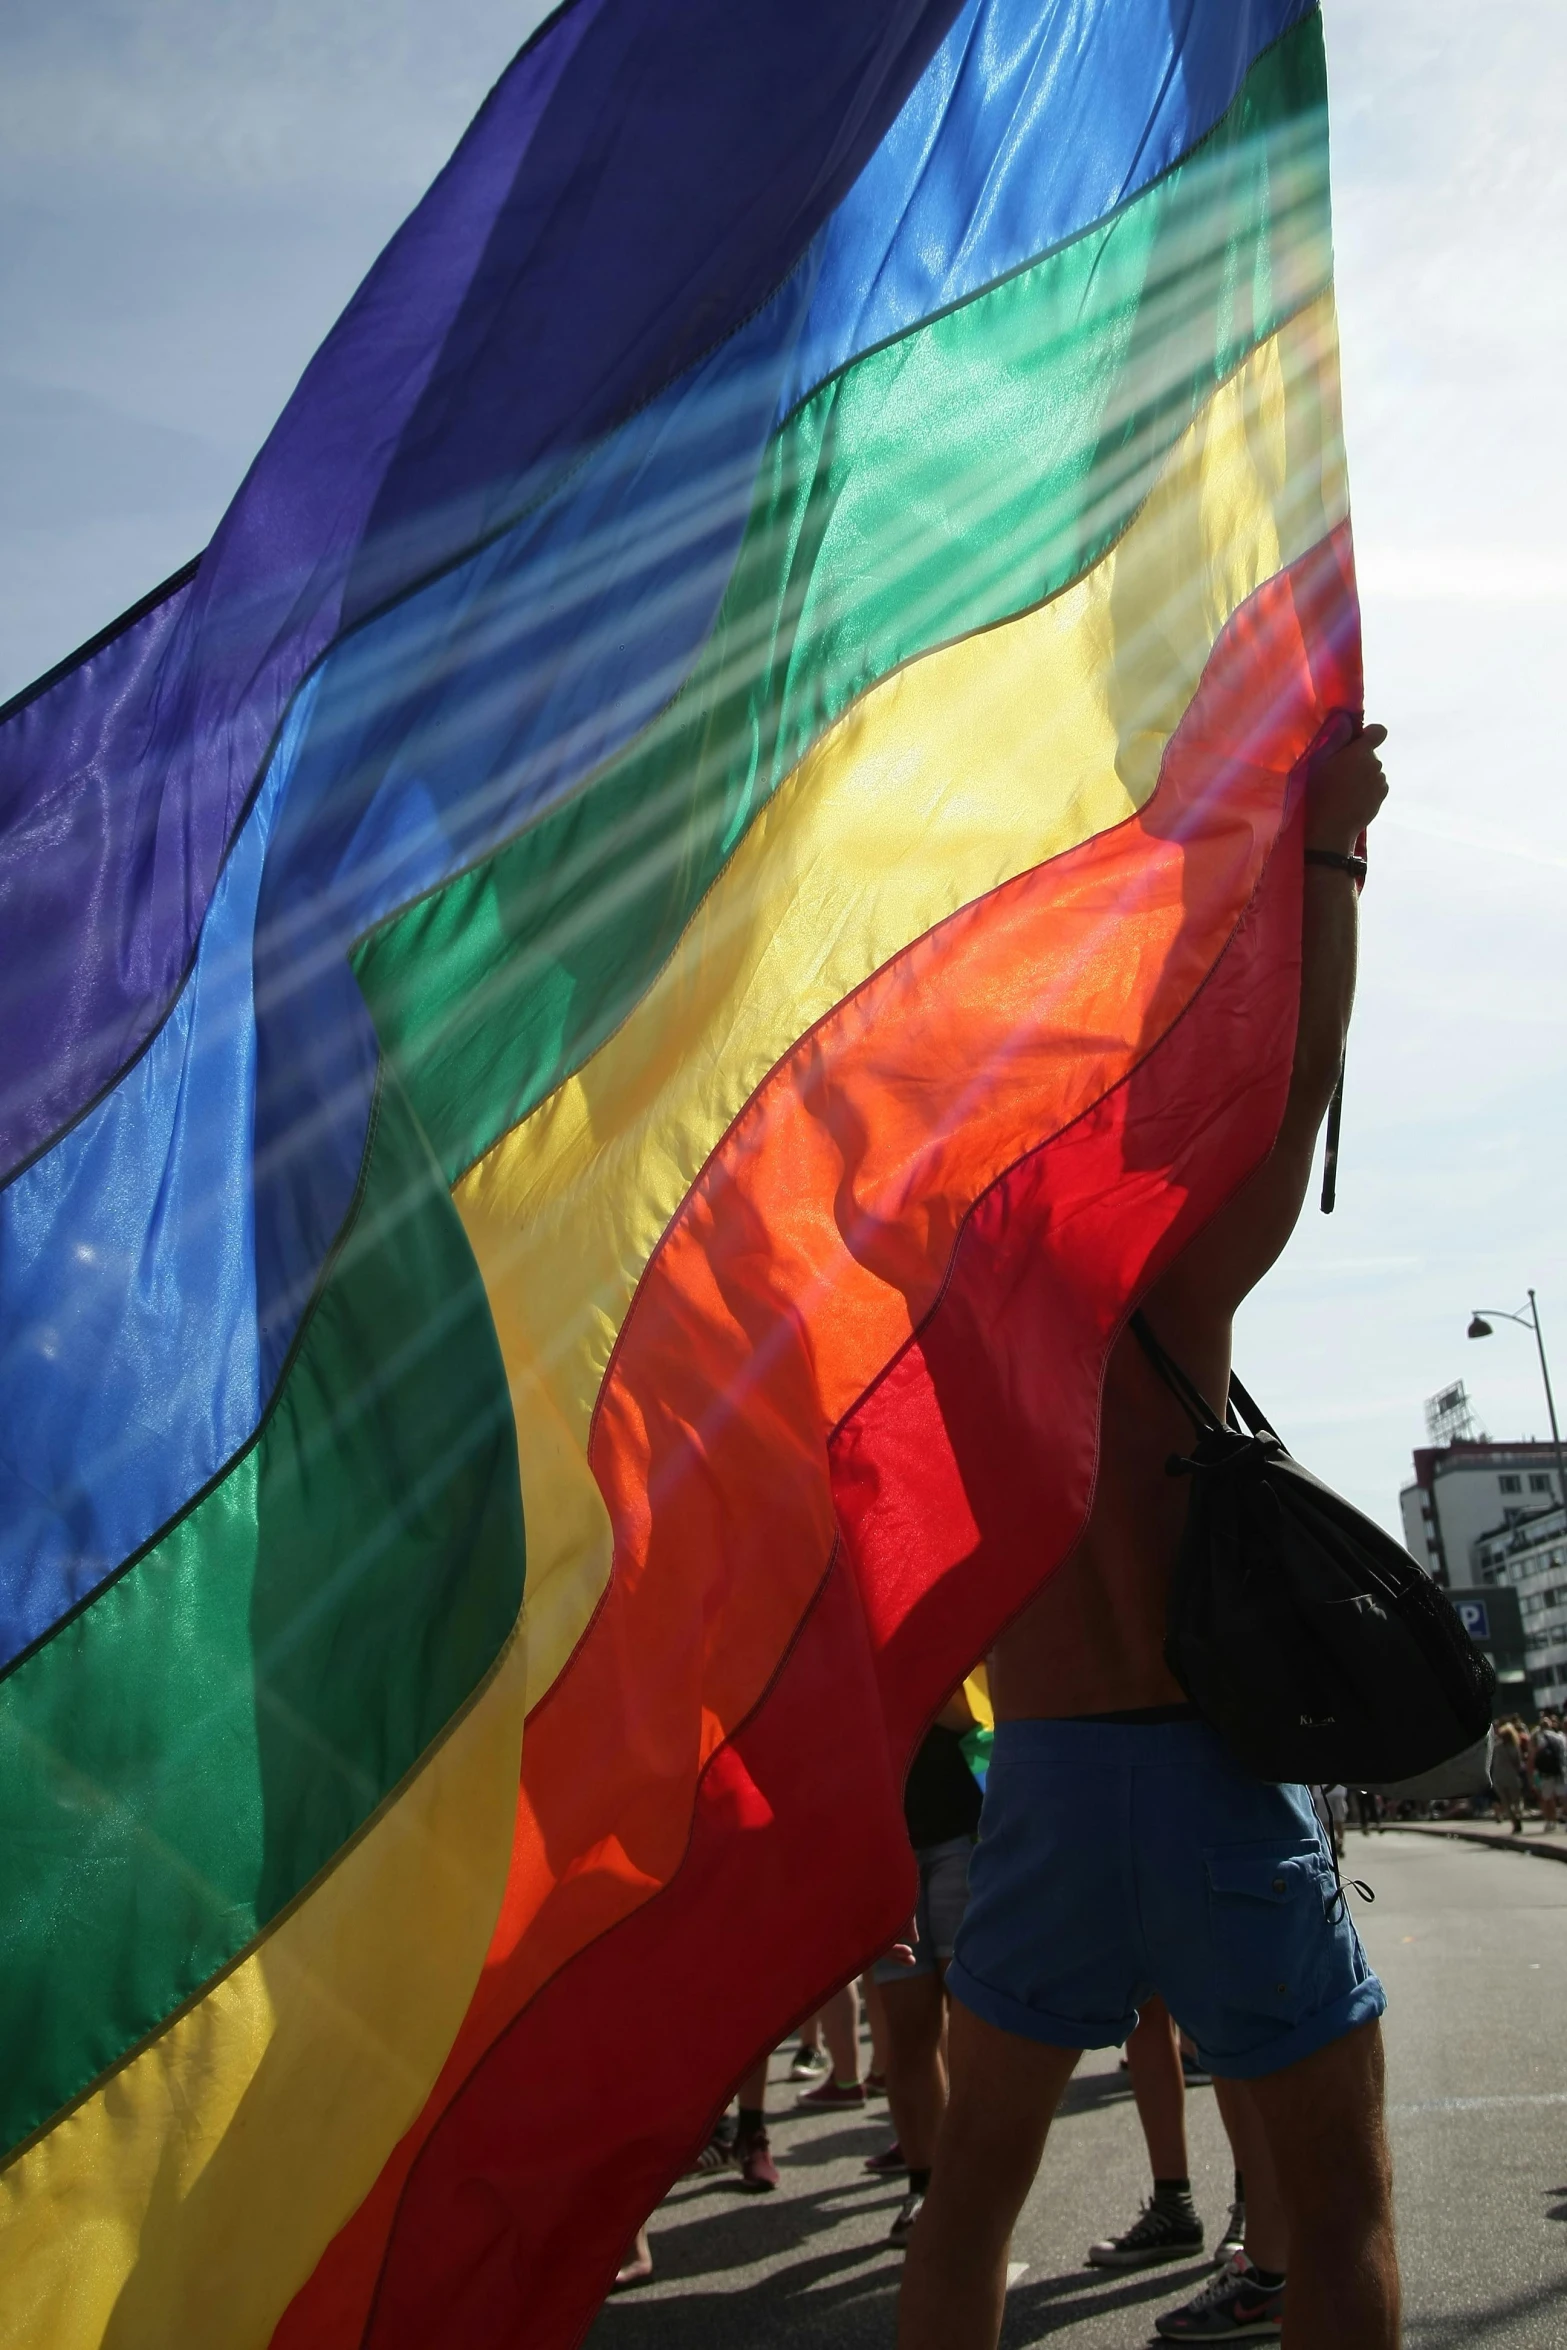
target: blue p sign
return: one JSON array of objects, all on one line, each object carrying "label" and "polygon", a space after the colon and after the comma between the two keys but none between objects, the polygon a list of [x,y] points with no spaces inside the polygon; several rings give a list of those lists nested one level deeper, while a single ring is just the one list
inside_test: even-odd
[{"label": "blue p sign", "polygon": [[1470,1598],[1457,1601],[1457,1611],[1464,1628],[1471,1638],[1477,1641],[1486,1641],[1490,1638],[1488,1609],[1485,1600]]}]

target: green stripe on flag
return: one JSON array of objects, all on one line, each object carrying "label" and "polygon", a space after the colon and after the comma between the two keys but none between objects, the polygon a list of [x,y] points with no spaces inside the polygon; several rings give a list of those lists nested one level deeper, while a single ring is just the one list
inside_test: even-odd
[{"label": "green stripe on flag", "polygon": [[0,1684],[0,2147],[26,2138],[185,2004],[333,1859],[475,1691],[506,1641],[522,1601],[523,1540],[514,1425],[488,1307],[459,1219],[394,1077],[385,1072],[370,1132],[362,1198],[259,1437],[175,1526]]},{"label": "green stripe on flag", "polygon": [[1190,418],[1254,347],[1331,281],[1324,76],[1320,20],[1314,13],[1258,60],[1231,109],[1195,151],[1117,214],[977,297],[858,359],[804,402],[768,445],[743,545],[711,637],[680,695],[642,737],[559,809],[362,940],[353,960],[385,1046],[399,1067],[451,1180],[593,1053],[644,993],[748,823],[808,748],[854,699],[905,661],[1041,603],[1083,574],[1125,529]]}]

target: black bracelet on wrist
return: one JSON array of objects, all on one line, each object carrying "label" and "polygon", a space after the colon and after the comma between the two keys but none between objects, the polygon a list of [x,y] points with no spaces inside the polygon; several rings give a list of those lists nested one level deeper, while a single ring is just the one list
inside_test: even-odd
[{"label": "black bracelet on wrist", "polygon": [[1307,848],[1304,853],[1306,863],[1343,871],[1358,883],[1364,882],[1367,872],[1367,860],[1357,855],[1320,848]]}]

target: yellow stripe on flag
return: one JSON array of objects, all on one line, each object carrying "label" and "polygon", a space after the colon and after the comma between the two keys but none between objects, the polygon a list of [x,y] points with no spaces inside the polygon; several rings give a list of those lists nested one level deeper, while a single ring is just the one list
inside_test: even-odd
[{"label": "yellow stripe on flag", "polygon": [[887,961],[959,907],[1132,815],[1152,794],[1163,754],[1226,621],[1254,590],[1326,535],[1347,513],[1333,301],[1324,295],[1251,355],[1185,432],[1142,510],[1113,550],[1077,585],[1030,614],[918,660],[868,693],[802,761],[750,828],[644,1001],[582,1069],[477,1163],[454,1192],[490,1296],[515,1406],[529,1546],[530,1705],[550,1686],[581,1635],[608,1577],[612,1539],[585,1457],[591,1412],[611,1350],[646,1262],[707,1157],[754,1089],[803,1033]]},{"label": "yellow stripe on flag", "polygon": [[0,2176],[0,2260],[6,2284],[0,2334],[9,2350],[259,2350],[327,2245],[368,2193],[396,2141],[419,2114],[466,2012],[497,1918],[513,1845],[526,1675],[523,1642],[515,1633],[479,1695],[405,1787],[251,1955]]}]

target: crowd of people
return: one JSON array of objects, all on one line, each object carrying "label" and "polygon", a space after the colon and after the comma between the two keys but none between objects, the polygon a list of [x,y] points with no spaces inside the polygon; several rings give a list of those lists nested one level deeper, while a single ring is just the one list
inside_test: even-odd
[{"label": "crowd of people", "polygon": [[1513,1834],[1522,1834],[1526,1810],[1538,1810],[1545,1832],[1557,1826],[1567,1778],[1567,1738],[1559,1714],[1545,1710],[1532,1727],[1516,1714],[1497,1723],[1491,1765],[1495,1819],[1510,1821]]},{"label": "crowd of people", "polygon": [[1345,1829],[1348,1823],[1369,1834],[1402,1821],[1479,1819],[1489,1815],[1498,1824],[1509,1823],[1514,1834],[1523,1834],[1528,1816],[1536,1814],[1542,1834],[1567,1825],[1567,1732],[1558,1713],[1546,1708],[1532,1725],[1517,1713],[1498,1718],[1493,1727],[1489,1790],[1437,1797],[1393,1797],[1373,1789],[1337,1786],[1319,1790],[1318,1813],[1333,1839],[1336,1855],[1343,1858]]}]

